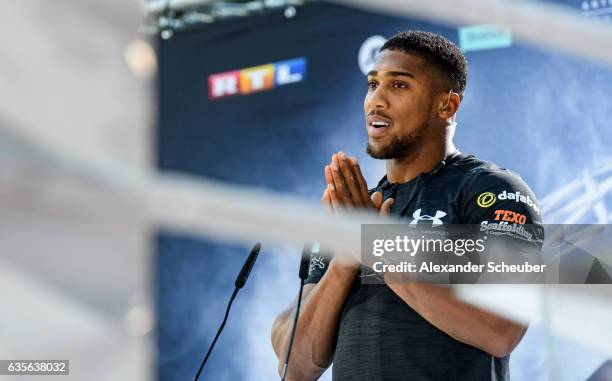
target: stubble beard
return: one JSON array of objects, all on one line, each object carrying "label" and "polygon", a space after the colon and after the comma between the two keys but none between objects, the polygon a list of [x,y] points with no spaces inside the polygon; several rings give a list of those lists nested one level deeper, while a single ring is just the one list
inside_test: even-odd
[{"label": "stubble beard", "polygon": [[426,122],[407,136],[394,136],[391,142],[387,145],[377,150],[368,142],[366,151],[372,158],[379,159],[398,159],[407,157],[414,153],[423,137],[425,131],[430,123]]}]

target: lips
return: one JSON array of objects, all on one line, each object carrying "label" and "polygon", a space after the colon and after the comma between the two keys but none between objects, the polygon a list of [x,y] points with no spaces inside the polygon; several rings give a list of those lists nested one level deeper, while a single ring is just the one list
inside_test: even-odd
[{"label": "lips", "polygon": [[378,137],[384,135],[387,131],[392,125],[391,119],[385,116],[381,115],[377,113],[377,114],[368,115],[367,119],[368,133],[370,137]]},{"label": "lips", "polygon": [[373,127],[387,127],[391,126],[392,122],[390,118],[377,114],[372,114],[374,115],[369,115],[367,119],[369,125]]}]

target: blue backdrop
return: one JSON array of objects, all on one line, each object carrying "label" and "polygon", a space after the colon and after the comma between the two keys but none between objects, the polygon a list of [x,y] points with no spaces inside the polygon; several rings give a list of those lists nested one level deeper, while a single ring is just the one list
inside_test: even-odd
[{"label": "blue backdrop", "polygon": [[[299,7],[294,18],[286,18],[282,11],[216,23],[176,33],[171,40],[160,40],[159,125],[157,132],[157,156],[159,169],[176,171],[303,196],[318,201],[324,188],[323,167],[340,148],[360,159],[370,185],[384,175],[384,162],[371,160],[365,153],[366,134],[362,106],[367,84],[358,64],[358,53],[364,41],[374,35],[389,37],[400,30],[421,29],[437,32],[458,43],[458,29],[401,18],[389,17],[322,2]],[[455,142],[464,153],[471,153],[520,173],[540,199],[594,168],[609,162],[612,137],[608,116],[612,114],[612,71],[596,64],[515,43],[511,47],[468,52],[469,75],[466,95],[459,112]],[[158,372],[159,380],[183,380],[192,378],[221,320],[238,271],[250,248],[161,232],[156,237],[156,280]],[[274,317],[296,297],[299,247],[265,245],[248,285],[239,296],[230,319],[205,372],[205,380],[274,380],[276,365],[268,334]],[[209,75],[302,57],[308,61],[305,80],[259,93],[214,100],[209,99]],[[513,356],[512,371],[515,380],[535,380],[544,378],[542,348],[537,336],[527,337]],[[603,357],[586,350],[573,354],[578,371],[561,368],[567,380],[583,380]],[[580,1],[563,1],[578,10]],[[582,222],[594,221],[595,216],[587,213]],[[559,353],[563,354],[563,343],[559,342]]]}]

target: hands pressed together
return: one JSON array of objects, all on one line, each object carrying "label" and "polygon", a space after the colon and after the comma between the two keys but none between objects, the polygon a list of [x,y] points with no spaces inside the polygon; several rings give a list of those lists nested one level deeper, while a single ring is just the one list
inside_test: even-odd
[{"label": "hands pressed together", "polygon": [[[347,209],[362,209],[371,210],[385,216],[390,214],[390,209],[394,202],[393,197],[383,201],[383,196],[381,191],[374,192],[370,197],[366,182],[361,172],[357,159],[354,157],[347,157],[344,152],[340,151],[332,156],[330,164],[325,166],[325,170],[326,188],[323,194],[322,202],[327,211],[333,214],[337,214]],[[359,267],[358,257],[354,255],[336,255],[333,261],[337,263],[341,268],[351,271],[356,271]]]},{"label": "hands pressed together", "polygon": [[382,215],[389,215],[394,200],[391,197],[383,202],[383,197],[382,192],[378,191],[369,196],[368,188],[359,166],[357,159],[354,157],[347,157],[344,152],[340,151],[332,156],[330,164],[325,166],[325,177],[327,185],[322,198],[322,202],[327,210],[332,213],[337,213],[345,209],[353,208],[358,209],[369,209],[375,211]]}]

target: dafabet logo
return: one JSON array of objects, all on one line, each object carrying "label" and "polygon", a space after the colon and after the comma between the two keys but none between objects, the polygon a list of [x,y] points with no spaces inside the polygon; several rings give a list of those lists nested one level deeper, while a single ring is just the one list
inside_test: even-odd
[{"label": "dafabet logo", "polygon": [[214,74],[210,75],[208,79],[209,87],[209,99],[215,99],[238,95],[246,95],[251,93],[269,90],[279,86],[285,85],[302,81],[306,78],[306,74],[307,62],[305,58],[297,58],[289,60],[237,70]]},{"label": "dafabet logo", "polygon": [[496,197],[493,193],[489,192],[486,192],[482,193],[478,196],[477,201],[478,206],[482,207],[483,208],[487,208],[491,206],[495,203],[497,198]]}]

